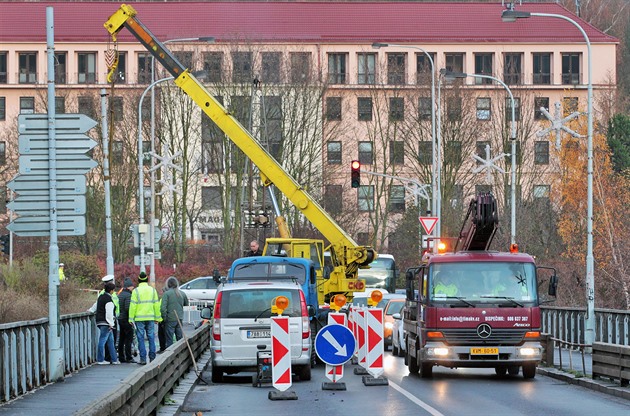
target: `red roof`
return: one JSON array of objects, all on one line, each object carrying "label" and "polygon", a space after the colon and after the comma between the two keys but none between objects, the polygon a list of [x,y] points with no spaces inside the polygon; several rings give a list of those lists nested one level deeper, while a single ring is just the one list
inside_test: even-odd
[{"label": "red roof", "polygon": [[[370,43],[374,41],[422,44],[464,42],[478,43],[561,42],[584,42],[583,35],[570,23],[558,18],[536,17],[506,24],[501,19],[502,3],[434,2],[238,2],[178,2],[130,2],[138,12],[138,18],[161,40],[185,37],[213,36],[219,41],[237,40],[262,42],[321,43]],[[46,42],[46,6],[54,6],[55,38],[57,42],[106,42],[110,39],[102,24],[119,8],[121,2],[0,2],[0,42]],[[583,27],[592,43],[618,43],[617,39],[598,30],[556,3],[530,3],[516,6],[515,10],[566,15],[576,21]],[[119,35],[119,41],[136,41],[124,28]]]}]

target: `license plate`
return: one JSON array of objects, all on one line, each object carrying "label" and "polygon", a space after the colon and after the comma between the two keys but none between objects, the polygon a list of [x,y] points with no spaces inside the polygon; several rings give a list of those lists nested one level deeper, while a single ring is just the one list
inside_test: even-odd
[{"label": "license plate", "polygon": [[499,349],[497,348],[471,348],[470,350],[470,354],[473,355],[498,355],[499,353]]},{"label": "license plate", "polygon": [[248,330],[247,333],[247,338],[270,338],[270,332],[269,330],[265,330],[257,331]]}]

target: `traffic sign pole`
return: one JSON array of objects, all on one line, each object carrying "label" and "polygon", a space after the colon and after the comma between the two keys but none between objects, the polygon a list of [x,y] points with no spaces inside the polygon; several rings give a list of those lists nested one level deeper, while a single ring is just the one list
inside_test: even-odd
[{"label": "traffic sign pole", "polygon": [[[342,365],[332,366],[326,363],[326,377],[335,383],[344,376],[344,366]],[[345,313],[332,312],[328,314],[328,325],[337,324],[347,327],[347,317]]]}]

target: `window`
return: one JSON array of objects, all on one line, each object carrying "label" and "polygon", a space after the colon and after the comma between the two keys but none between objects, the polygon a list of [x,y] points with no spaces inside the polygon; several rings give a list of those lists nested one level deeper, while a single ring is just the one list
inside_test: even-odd
[{"label": "window", "polygon": [[[493,74],[493,53],[474,53],[475,63],[475,74],[479,74],[483,75],[492,76]],[[476,85],[481,85],[492,84],[493,80],[486,78],[474,77]]]},{"label": "window", "polygon": [[203,69],[206,73],[206,81],[212,83],[217,83],[222,82],[223,78],[223,52],[207,52],[203,54]]},{"label": "window", "polygon": [[374,53],[357,53],[358,63],[358,84],[375,84],[376,53]]},{"label": "window", "polygon": [[504,56],[504,81],[506,84],[517,85],[523,83],[522,65],[523,57],[523,53],[506,53]]},{"label": "window", "polygon": [[550,194],[550,185],[534,185],[533,188],[533,197],[536,198],[549,198]]},{"label": "window", "polygon": [[480,193],[484,193],[484,194],[492,192],[492,185],[482,184],[484,185],[475,185],[475,195],[477,195]]},{"label": "window", "polygon": [[339,141],[332,141],[327,143],[327,160],[328,164],[342,164],[342,143]]},{"label": "window", "polygon": [[111,98],[111,108],[113,119],[113,120],[117,122],[122,120],[123,118],[124,111],[123,98],[122,96],[115,96]]},{"label": "window", "polygon": [[447,98],[446,102],[447,104],[447,116],[449,120],[457,120],[461,117],[462,109],[462,98],[457,96],[452,96]]},{"label": "window", "polygon": [[57,52],[54,56],[55,58],[54,62],[55,68],[54,67],[55,73],[55,84],[67,84],[67,52]]},{"label": "window", "polygon": [[[6,165],[6,142],[2,141],[0,141],[0,165]],[[0,196],[0,197],[4,199],[4,195],[6,195],[6,191],[5,194],[1,195]]]},{"label": "window", "polygon": [[96,114],[95,109],[94,100],[92,96],[78,96],[78,113],[86,115],[91,118],[95,118]]},{"label": "window", "polygon": [[222,191],[221,187],[217,186],[205,186],[201,188],[202,190],[201,200],[202,210],[220,210],[223,208],[222,197]]},{"label": "window", "polygon": [[282,107],[282,96],[263,96],[264,103],[265,115],[263,132],[264,132],[270,153],[278,160],[282,160],[282,151],[283,129],[282,122],[283,118]]},{"label": "window", "polygon": [[404,98],[400,97],[389,97],[389,117],[390,121],[404,121]]},{"label": "window", "polygon": [[110,158],[112,165],[122,165],[123,163],[124,152],[122,151],[124,150],[123,146],[123,142],[119,140],[117,140],[112,142],[112,148]]},{"label": "window", "polygon": [[20,97],[20,114],[33,114],[35,111],[34,97]]},{"label": "window", "polygon": [[341,185],[326,185],[324,193],[324,206],[327,211],[332,214],[338,214],[342,212],[342,202],[343,198],[340,198],[340,195],[343,195],[343,190]]},{"label": "window", "polygon": [[563,97],[563,116],[565,117],[573,113],[578,111],[579,107],[579,102],[578,97]]},{"label": "window", "polygon": [[7,73],[7,52],[0,52],[0,84],[5,84],[8,82]]},{"label": "window", "polygon": [[454,184],[453,186],[452,197],[450,200],[451,207],[454,208],[462,207],[463,205],[463,192],[464,188],[463,185],[459,184]]},{"label": "window", "polygon": [[191,51],[174,51],[173,54],[178,61],[186,68],[189,69],[192,73],[193,69],[193,52]]},{"label": "window", "polygon": [[341,114],[342,106],[341,97],[326,97],[326,119],[330,121],[337,120],[342,120]]},{"label": "window", "polygon": [[56,98],[55,96],[55,113],[58,114],[64,114],[65,112],[65,97],[61,96],[57,96]]},{"label": "window", "polygon": [[369,212],[374,211],[374,185],[360,185],[358,189],[357,195],[358,201],[358,211]]},{"label": "window", "polygon": [[[482,159],[486,160],[487,156],[486,155],[486,146],[490,146],[490,142],[488,141],[477,141],[475,146],[476,150],[476,155]],[[481,165],[483,163],[475,159],[477,165]]]},{"label": "window", "polygon": [[310,82],[311,66],[311,53],[305,52],[296,52],[290,54],[290,59],[291,67],[290,71],[291,77],[291,82],[295,84]]},{"label": "window", "polygon": [[[429,84],[432,82],[432,72],[433,68],[430,60],[428,56],[424,53],[416,53],[416,82],[418,85]],[[429,53],[429,54],[435,64],[435,53]]]},{"label": "window", "polygon": [[357,241],[359,244],[366,245],[370,245],[370,237],[369,233],[365,232],[358,232],[357,235]]},{"label": "window", "polygon": [[358,121],[372,121],[372,97],[358,97]]},{"label": "window", "polygon": [[405,189],[403,185],[393,185],[390,187],[389,202],[389,212],[405,212]]},{"label": "window", "polygon": [[491,98],[487,97],[479,97],[476,102],[477,110],[476,112],[478,120],[490,120],[491,116]]},{"label": "window", "polygon": [[123,52],[120,52],[118,58],[118,63],[115,74],[115,78],[116,82],[123,84],[127,83],[127,67],[126,60],[127,54]]},{"label": "window", "polygon": [[[224,152],[223,149],[223,133],[215,123],[203,112],[201,121],[202,151],[201,170],[203,174],[214,173],[219,173],[223,171]],[[217,99],[222,105],[223,101],[221,96],[216,96]]]},{"label": "window", "polygon": [[433,158],[433,152],[432,154],[433,145],[432,141],[420,141],[419,143],[418,158],[418,162],[423,165],[431,165]]},{"label": "window", "polygon": [[461,73],[465,72],[463,64],[464,60],[464,53],[445,53],[445,69],[450,72],[457,72]]},{"label": "window", "polygon": [[6,97],[0,97],[0,121],[2,121],[6,120]]},{"label": "window", "polygon": [[151,66],[152,60],[150,53],[141,52],[137,54],[138,68],[138,77],[137,82],[140,84],[149,84],[151,81],[151,74],[152,70]]},{"label": "window", "polygon": [[533,53],[533,84],[540,84],[547,85],[551,84],[551,53]]},{"label": "window", "polygon": [[[516,97],[514,97],[514,120],[519,122],[520,118],[520,98]],[[506,98],[506,121],[511,122],[512,120],[512,101],[510,98]]]},{"label": "window", "polygon": [[419,118],[422,119],[430,119],[432,116],[432,102],[431,97],[419,97],[418,107],[419,111]]},{"label": "window", "polygon": [[534,163],[537,165],[549,165],[549,141],[536,141],[535,146]]},{"label": "window", "polygon": [[6,202],[7,204],[7,187],[5,186],[0,186],[0,213],[5,214],[7,213]]},{"label": "window", "polygon": [[460,166],[463,160],[462,157],[462,146],[461,141],[452,140],[454,141],[447,141],[444,145],[444,161],[449,164],[453,166]]},{"label": "window", "polygon": [[281,82],[281,64],[282,52],[262,52],[262,77],[261,82],[268,84],[277,84]]},{"label": "window", "polygon": [[149,166],[151,161],[152,156],[151,155],[151,142],[147,140],[143,141],[142,142],[142,150],[143,162],[143,166]]},{"label": "window", "polygon": [[396,165],[404,165],[404,141],[390,141],[389,143],[390,163]]},{"label": "window", "polygon": [[393,85],[402,85],[406,84],[406,53],[388,53],[387,56],[388,82],[388,84]]},{"label": "window", "polygon": [[346,68],[347,54],[343,53],[328,53],[328,82],[331,84],[346,84]]},{"label": "window", "polygon": [[570,84],[574,85],[580,83],[580,63],[581,53],[562,53],[562,84]]},{"label": "window", "polygon": [[[516,163],[517,165],[521,165],[522,159],[521,146],[521,142],[517,140],[516,140],[515,144],[516,154]],[[503,144],[503,153],[511,155],[512,151],[512,140],[506,140]],[[511,156],[507,156],[509,157],[506,157],[507,163],[511,165]]]},{"label": "window", "polygon": [[358,159],[362,165],[371,165],[374,159],[373,152],[373,146],[372,142],[358,142]]},{"label": "window", "polygon": [[547,109],[545,110],[549,111],[549,97],[535,97],[534,102],[534,119],[537,120],[545,120],[546,118],[544,114],[541,110],[541,107]]},{"label": "window", "polygon": [[92,52],[86,53],[78,53],[78,84],[90,84],[96,82],[96,53]]},{"label": "window", "polygon": [[252,68],[252,52],[234,52],[231,54],[232,58],[232,81],[236,83],[245,83],[253,81]]},{"label": "window", "polygon": [[18,54],[19,70],[19,84],[32,84],[37,83],[37,52],[27,52]]}]

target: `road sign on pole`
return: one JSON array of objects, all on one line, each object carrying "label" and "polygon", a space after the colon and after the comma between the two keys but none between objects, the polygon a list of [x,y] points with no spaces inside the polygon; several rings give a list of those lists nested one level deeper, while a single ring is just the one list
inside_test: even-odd
[{"label": "road sign on pole", "polygon": [[[50,202],[48,198],[43,198],[38,195],[20,195],[15,199],[7,204],[7,209],[17,212],[22,216],[48,216],[50,209]],[[57,216],[73,216],[86,214],[86,199],[85,195],[58,195],[57,200]]]},{"label": "road sign on pole", "polygon": [[[56,136],[55,141],[55,146],[59,157],[72,153],[85,153],[96,146],[97,142],[84,134],[67,133],[63,133]],[[19,136],[19,154],[23,155],[32,154],[43,154],[48,155],[49,149],[49,140],[47,134],[23,134]]]},{"label": "road sign on pole", "polygon": [[[47,215],[43,216],[29,216],[19,217],[11,222],[6,228],[19,236],[27,237],[40,236],[50,236],[50,217]],[[57,218],[57,223],[58,235],[63,236],[73,236],[84,235],[86,226],[85,217],[80,215],[76,216],[61,216]]]},{"label": "road sign on pole", "polygon": [[[48,175],[41,175],[19,175],[7,183],[7,187],[18,194],[43,196],[45,194],[47,199],[50,187]],[[86,181],[84,173],[74,175],[57,175],[57,195],[78,195],[86,193]]]},{"label": "road sign on pole", "polygon": [[[326,371],[325,376],[329,379],[334,383],[338,382],[344,375],[344,365],[339,365],[333,366],[326,363]],[[347,317],[345,313],[331,312],[328,315],[328,325],[337,324],[347,327]],[[355,351],[351,351],[351,354]]]},{"label": "road sign on pole", "polygon": [[[57,171],[61,174],[85,174],[98,165],[97,162],[85,154],[80,153],[60,155],[59,152],[56,167]],[[19,156],[19,174],[35,174],[42,175],[48,172],[49,168],[49,159],[47,154],[30,154]]]},{"label": "road sign on pole", "polygon": [[[57,114],[55,117],[55,131],[58,133],[84,133],[96,126],[98,122],[83,114]],[[30,133],[41,134],[47,134],[49,126],[48,123],[48,113],[42,114],[22,114],[18,116],[18,134]]]},{"label": "road sign on pole", "polygon": [[439,219],[438,217],[424,217],[420,216],[419,220],[424,229],[427,234],[432,234],[432,232]]}]

